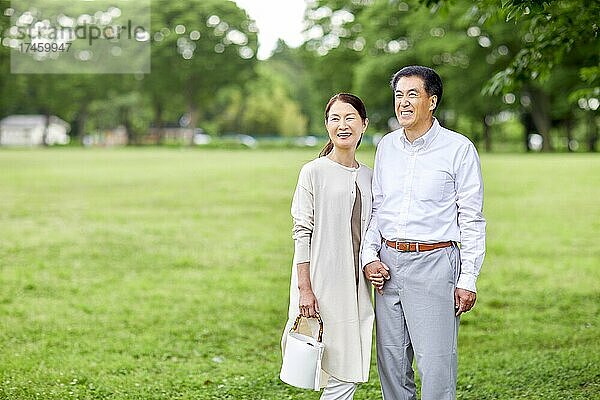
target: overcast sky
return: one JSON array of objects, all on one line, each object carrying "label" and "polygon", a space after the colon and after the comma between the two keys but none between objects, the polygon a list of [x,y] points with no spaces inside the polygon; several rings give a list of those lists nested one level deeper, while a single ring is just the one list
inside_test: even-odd
[{"label": "overcast sky", "polygon": [[302,24],[305,8],[305,4],[304,0],[233,0],[240,7],[246,10],[250,17],[255,20],[259,30],[259,47],[257,57],[262,60],[269,57],[274,49],[278,38],[283,39],[289,46],[296,47],[302,43]]}]

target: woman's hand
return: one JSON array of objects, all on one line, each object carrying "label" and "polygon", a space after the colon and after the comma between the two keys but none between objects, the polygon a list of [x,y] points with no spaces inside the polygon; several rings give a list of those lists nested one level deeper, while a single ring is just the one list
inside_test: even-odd
[{"label": "woman's hand", "polygon": [[301,289],[299,292],[299,304],[300,314],[305,317],[315,317],[319,310],[318,303],[313,291],[309,288],[310,289]]}]

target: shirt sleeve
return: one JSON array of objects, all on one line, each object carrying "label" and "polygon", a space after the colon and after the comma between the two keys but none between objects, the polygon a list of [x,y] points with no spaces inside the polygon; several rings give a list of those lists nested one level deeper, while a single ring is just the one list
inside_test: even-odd
[{"label": "shirt sleeve", "polygon": [[382,241],[377,219],[377,211],[382,202],[383,198],[380,181],[380,149],[382,145],[381,141],[376,154],[374,164],[374,169],[372,183],[372,193],[373,197],[371,217],[369,223],[365,236],[361,256],[361,264],[363,268],[372,261],[379,260],[379,253]]},{"label": "shirt sleeve", "polygon": [[485,237],[486,223],[483,213],[483,183],[479,158],[474,145],[470,143],[465,152],[456,173],[456,185],[458,216],[458,223],[460,231],[460,243],[461,272],[456,287],[476,292],[476,281],[483,263],[485,255]]},{"label": "shirt sleeve", "polygon": [[314,198],[308,169],[304,166],[301,170],[297,185],[292,202],[291,211],[293,222],[293,232],[292,236],[294,240],[295,246],[294,262],[297,264],[305,262],[310,262],[310,251],[311,241],[314,225]]}]

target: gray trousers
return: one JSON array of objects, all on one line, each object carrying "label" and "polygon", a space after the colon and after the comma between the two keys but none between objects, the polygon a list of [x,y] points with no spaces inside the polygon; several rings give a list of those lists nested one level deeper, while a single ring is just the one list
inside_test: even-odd
[{"label": "gray trousers", "polygon": [[457,366],[457,342],[459,318],[455,316],[454,303],[454,292],[460,269],[459,249],[455,246],[424,252],[401,252],[389,247],[383,243],[379,258],[390,268],[390,280],[384,284],[383,295],[375,294],[377,356],[379,373],[384,400],[417,400],[412,364],[414,356],[422,383],[422,400],[454,400],[456,396]]}]

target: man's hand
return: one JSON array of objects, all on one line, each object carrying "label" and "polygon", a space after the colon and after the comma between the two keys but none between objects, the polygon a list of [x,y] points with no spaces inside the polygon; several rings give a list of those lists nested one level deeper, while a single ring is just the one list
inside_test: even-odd
[{"label": "man's hand", "polygon": [[457,288],[455,290],[455,302],[456,316],[458,316],[465,312],[467,312],[472,309],[476,301],[476,293],[465,289]]},{"label": "man's hand", "polygon": [[364,271],[366,277],[372,284],[376,290],[379,294],[383,294],[383,286],[386,280],[390,280],[389,269],[385,264],[378,260],[376,260],[371,262],[365,266]]},{"label": "man's hand", "polygon": [[299,291],[299,306],[300,314],[305,317],[315,317],[318,312],[319,314],[319,308],[317,300],[312,289],[303,289]]}]

